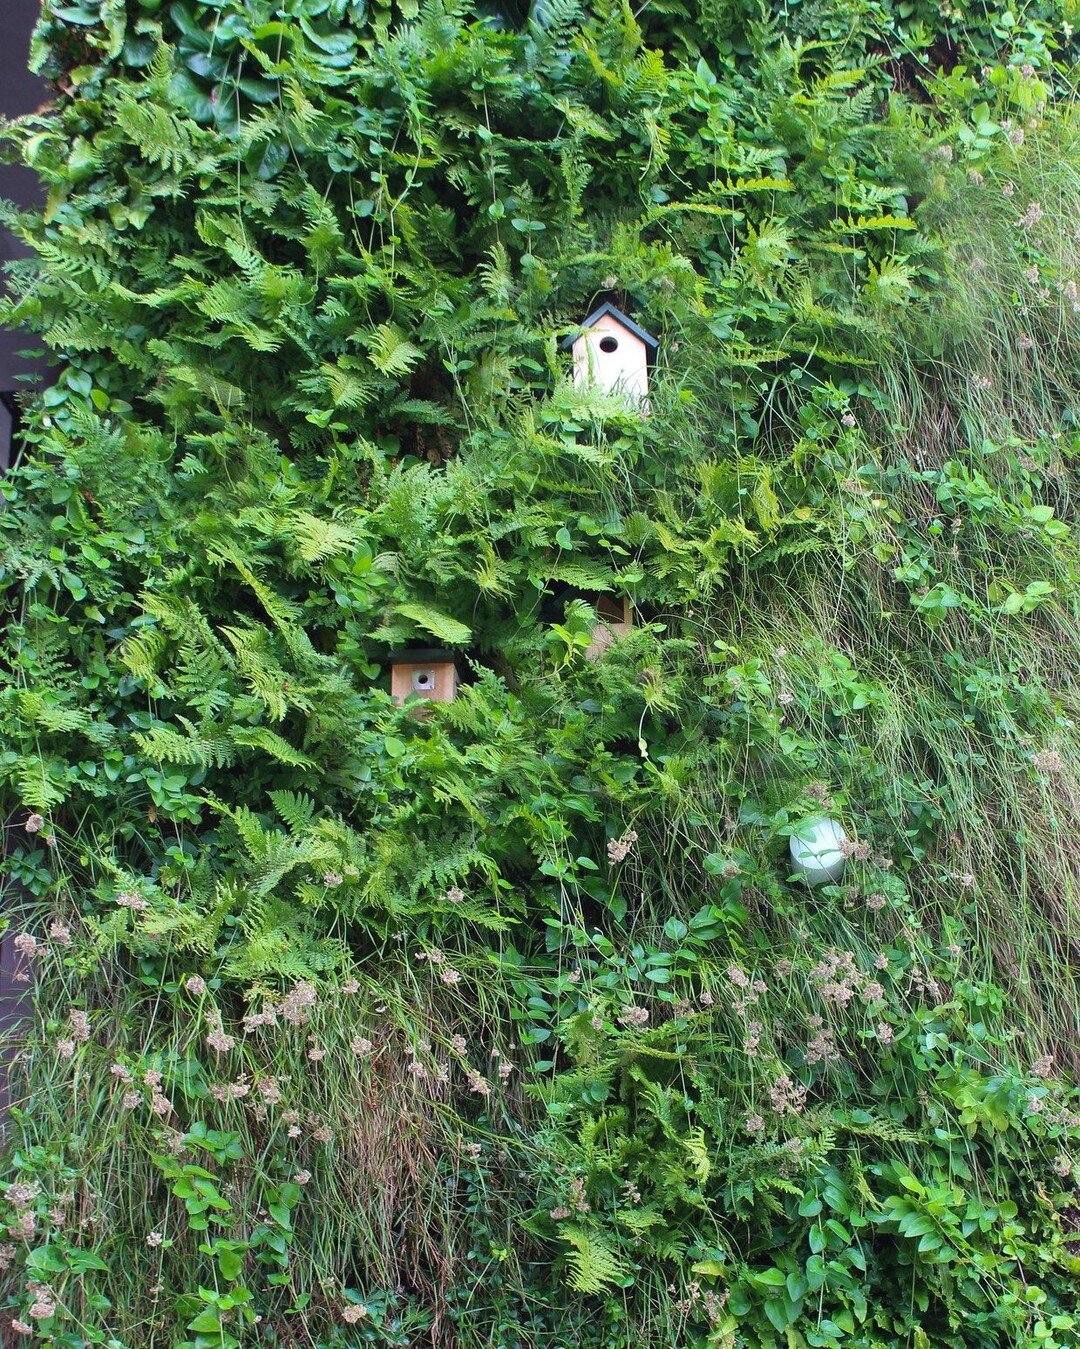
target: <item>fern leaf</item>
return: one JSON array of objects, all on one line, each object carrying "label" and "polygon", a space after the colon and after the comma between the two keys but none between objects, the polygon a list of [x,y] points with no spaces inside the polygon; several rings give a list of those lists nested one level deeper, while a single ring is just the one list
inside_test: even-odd
[{"label": "fern leaf", "polygon": [[397,604],[394,611],[402,617],[408,619],[450,646],[465,646],[470,643],[472,636],[471,630],[465,625],[438,610],[417,602]]},{"label": "fern leaf", "polygon": [[314,766],[313,762],[294,747],[282,736],[266,727],[234,728],[230,734],[234,743],[241,746],[260,749],[279,762],[294,767],[308,768]]},{"label": "fern leaf", "polygon": [[304,794],[284,790],[271,791],[269,795],[280,817],[293,834],[299,834],[309,827],[314,817],[315,804],[312,798]]},{"label": "fern leaf", "polygon": [[581,1225],[563,1225],[559,1234],[573,1247],[566,1257],[571,1271],[571,1284],[577,1291],[585,1293],[601,1293],[610,1287],[623,1283],[630,1272],[604,1237],[594,1228]]},{"label": "fern leaf", "polygon": [[377,370],[386,375],[403,376],[421,359],[423,352],[409,341],[399,327],[393,324],[382,324],[365,339],[371,361]]}]

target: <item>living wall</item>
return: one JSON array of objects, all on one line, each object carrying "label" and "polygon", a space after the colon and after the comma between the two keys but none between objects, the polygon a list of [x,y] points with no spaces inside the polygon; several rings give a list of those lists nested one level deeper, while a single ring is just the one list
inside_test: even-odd
[{"label": "living wall", "polygon": [[[537,1],[529,8],[448,0],[46,0],[33,54],[56,99],[7,138],[48,189],[44,215],[17,221],[35,256],[15,269],[8,316],[53,352],[57,382],[32,405],[24,465],[6,480],[0,521],[3,880],[33,1009],[15,1070],[0,1198],[2,1294],[13,1334],[65,1346],[915,1346],[1079,1344],[1080,938],[1080,575],[1073,493],[1080,436],[1080,137],[1072,12],[1046,0],[1015,9],[906,0]],[[648,415],[574,382],[557,341],[608,298],[661,338]],[[457,699],[420,718],[389,698],[390,650],[437,643],[458,649],[469,676]],[[851,842],[843,883],[811,891],[789,872],[788,837],[822,811],[841,818]],[[598,660],[586,659],[600,595],[629,595],[636,626]]]}]

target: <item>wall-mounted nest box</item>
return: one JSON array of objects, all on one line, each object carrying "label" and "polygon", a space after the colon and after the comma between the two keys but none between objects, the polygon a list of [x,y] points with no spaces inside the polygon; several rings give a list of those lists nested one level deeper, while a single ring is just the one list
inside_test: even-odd
[{"label": "wall-mounted nest box", "polygon": [[605,303],[587,317],[579,330],[562,340],[561,349],[573,352],[575,383],[581,386],[597,386],[605,391],[624,395],[636,402],[647,412],[648,382],[648,366],[659,345],[656,338],[610,303]]},{"label": "wall-mounted nest box", "polygon": [[592,640],[585,652],[587,660],[596,661],[620,637],[627,635],[633,629],[630,599],[626,596],[612,593],[598,595],[593,603],[597,613],[597,623],[593,631]]},{"label": "wall-mounted nest box", "polygon": [[436,702],[449,702],[454,700],[462,676],[455,651],[438,648],[423,648],[397,651],[390,654],[392,696],[396,702],[403,703],[410,697]]}]

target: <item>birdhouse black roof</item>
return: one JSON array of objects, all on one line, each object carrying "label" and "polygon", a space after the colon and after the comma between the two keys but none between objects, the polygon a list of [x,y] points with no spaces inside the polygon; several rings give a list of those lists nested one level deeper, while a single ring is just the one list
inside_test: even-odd
[{"label": "birdhouse black roof", "polygon": [[443,648],[399,648],[389,652],[388,659],[391,665],[406,663],[430,664],[447,663],[459,664],[459,654],[452,650]]},{"label": "birdhouse black roof", "polygon": [[655,353],[659,346],[659,340],[611,303],[604,303],[592,312],[575,330],[560,343],[560,348],[567,351],[584,331],[594,326],[601,317],[609,315],[644,343],[650,356]]}]

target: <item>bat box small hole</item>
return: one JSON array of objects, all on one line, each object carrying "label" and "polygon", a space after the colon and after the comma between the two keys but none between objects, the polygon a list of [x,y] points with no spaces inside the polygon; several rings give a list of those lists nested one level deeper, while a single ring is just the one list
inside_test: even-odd
[{"label": "bat box small hole", "polygon": [[608,354],[614,353],[618,348],[618,342],[617,338],[611,335],[606,335],[600,339],[599,345],[600,350]]}]

